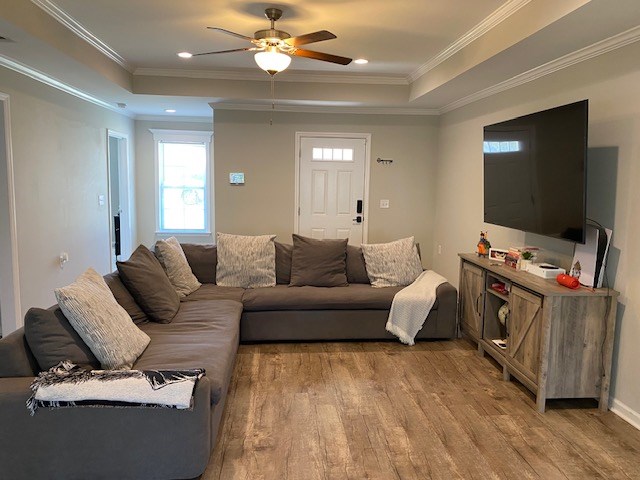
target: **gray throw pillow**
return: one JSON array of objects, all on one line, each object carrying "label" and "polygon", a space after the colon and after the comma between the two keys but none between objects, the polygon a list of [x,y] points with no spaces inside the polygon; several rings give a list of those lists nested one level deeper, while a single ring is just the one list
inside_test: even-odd
[{"label": "gray throw pillow", "polygon": [[283,244],[279,242],[275,241],[276,275],[276,284],[289,285],[291,278],[292,256],[293,246],[288,244]]},{"label": "gray throw pillow", "polygon": [[246,236],[217,233],[217,255],[216,284],[220,286],[250,288],[271,287],[276,284],[274,235]]},{"label": "gray throw pillow", "polygon": [[27,342],[41,370],[47,370],[63,361],[68,360],[75,364],[88,369],[95,369],[100,368],[100,363],[90,349],[71,325],[58,305],[48,309],[30,308],[25,315],[24,331]]},{"label": "gray throw pillow", "polygon": [[423,271],[422,266],[413,237],[382,244],[361,244],[365,260],[367,273],[373,287],[405,286],[411,284]]},{"label": "gray throw pillow", "polygon": [[159,323],[170,323],[178,311],[180,304],[180,300],[158,260],[146,246],[140,245],[126,262],[117,262],[117,267],[122,281],[138,304],[151,319]]},{"label": "gray throw pillow", "polygon": [[204,283],[216,284],[217,256],[217,249],[216,245],[206,244],[180,244],[193,273],[196,277],[198,281]]},{"label": "gray throw pillow", "polygon": [[74,329],[91,350],[104,369],[110,369],[131,368],[136,359],[140,356],[150,342],[150,338],[136,326],[123,308],[119,305],[103,279],[94,269],[90,268],[70,285],[54,290],[60,308]]},{"label": "gray throw pillow", "polygon": [[127,312],[136,325],[140,325],[148,322],[149,318],[148,317],[137,303],[131,294],[122,282],[117,271],[104,276],[105,282],[113,294],[116,300]]},{"label": "gray throw pillow", "polygon": [[178,240],[174,236],[164,240],[158,240],[155,245],[156,255],[166,273],[169,280],[179,297],[184,297],[194,292],[200,288],[201,284],[194,275]]},{"label": "gray throw pillow", "polygon": [[291,276],[290,286],[303,286],[332,287],[347,286],[346,265],[347,239],[330,239],[320,240],[293,234],[293,246]]},{"label": "gray throw pillow", "polygon": [[369,284],[370,282],[366,269],[366,265],[361,247],[351,245],[347,245],[346,266],[347,281],[350,284],[356,283],[361,284]]}]

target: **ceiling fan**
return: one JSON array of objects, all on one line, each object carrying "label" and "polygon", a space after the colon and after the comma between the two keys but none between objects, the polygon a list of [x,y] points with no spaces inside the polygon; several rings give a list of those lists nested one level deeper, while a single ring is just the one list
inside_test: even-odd
[{"label": "ceiling fan", "polygon": [[257,65],[272,76],[284,70],[289,66],[292,56],[298,56],[344,65],[351,63],[351,58],[343,57],[299,48],[300,46],[336,38],[331,32],[323,30],[295,37],[284,31],[275,29],[275,23],[283,14],[282,10],[275,8],[266,8],[265,15],[271,22],[270,29],[255,31],[254,38],[217,27],[206,27],[212,30],[216,31],[249,41],[254,46],[244,48],[191,54],[187,52],[183,52],[178,55],[184,58],[207,55],[247,51],[253,51],[257,52],[254,57]]}]

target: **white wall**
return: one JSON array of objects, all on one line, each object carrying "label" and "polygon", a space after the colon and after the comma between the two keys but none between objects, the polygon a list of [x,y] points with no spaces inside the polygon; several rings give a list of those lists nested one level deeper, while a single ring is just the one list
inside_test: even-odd
[{"label": "white wall", "polygon": [[[212,131],[212,122],[150,121],[137,120],[135,124],[136,179],[136,205],[138,242],[151,248],[159,237],[156,234],[156,222],[155,199],[156,192],[155,177],[155,160],[153,135],[149,129]],[[197,243],[213,243],[213,236],[176,235],[181,241]],[[213,209],[210,224],[214,225],[215,212]],[[213,141],[215,144],[215,133]]]},{"label": "white wall", "polygon": [[[133,134],[133,121],[121,115],[78,99],[11,71],[0,68],[0,91],[10,95],[12,140],[16,197],[16,215],[19,251],[21,301],[23,313],[32,306],[47,307],[56,302],[52,289],[71,282],[88,267],[92,266],[102,274],[109,271],[109,232],[107,174],[107,128],[126,133]],[[69,252],[70,260],[63,271],[59,267],[57,258],[61,251]],[[105,195],[105,206],[98,206],[98,195]]]},{"label": "white wall", "polygon": [[[420,243],[425,266],[431,265],[432,240],[435,194],[435,168],[437,149],[437,118],[429,117],[378,115],[348,115],[274,112],[273,125],[269,124],[271,112],[257,112],[216,110],[214,117],[214,137],[216,221],[218,231],[241,234],[276,234],[281,242],[291,243],[294,218],[295,164],[295,132],[371,133],[371,164],[369,210],[369,242],[385,242],[412,235]],[[245,172],[246,182],[242,187],[230,186],[228,180],[230,172]],[[378,157],[395,160],[392,165],[382,165],[375,162]],[[379,199],[390,199],[391,209],[379,208]]]},{"label": "white wall", "polygon": [[482,144],[483,126],[520,115],[587,98],[590,100],[588,214],[612,226],[614,233],[609,278],[619,292],[617,344],[614,354],[614,377],[613,386],[614,408],[640,424],[640,392],[640,351],[637,347],[640,331],[640,250],[638,242],[640,227],[637,216],[640,211],[640,194],[636,184],[640,176],[640,69],[636,60],[640,57],[640,44],[636,43],[446,114],[441,120],[437,182],[437,199],[434,246],[442,245],[442,255],[434,255],[434,268],[457,285],[459,264],[456,253],[474,251],[480,230],[488,230],[490,242],[497,247],[526,244],[543,245],[548,251],[548,257],[566,265],[572,256],[572,244],[549,239],[483,223],[483,161]]}]

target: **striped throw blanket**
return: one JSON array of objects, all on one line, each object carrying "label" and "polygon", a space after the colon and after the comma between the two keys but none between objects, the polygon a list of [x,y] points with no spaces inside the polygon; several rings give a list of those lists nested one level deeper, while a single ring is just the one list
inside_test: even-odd
[{"label": "striped throw blanket", "polygon": [[32,395],[27,402],[27,408],[33,416],[39,407],[57,408],[81,406],[104,407],[139,407],[189,409],[193,407],[192,403],[193,393],[198,380],[205,374],[204,369],[174,370],[101,370],[88,371],[68,361],[64,361],[48,370],[40,373],[31,384]]}]

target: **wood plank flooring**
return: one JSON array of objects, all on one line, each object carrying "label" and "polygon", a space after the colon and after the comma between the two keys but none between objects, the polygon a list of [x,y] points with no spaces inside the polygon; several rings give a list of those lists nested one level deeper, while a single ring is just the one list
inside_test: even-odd
[{"label": "wood plank flooring", "polygon": [[640,479],[640,432],[610,412],[600,413],[594,400],[549,401],[546,414],[536,413],[534,397],[517,382],[503,382],[501,369],[489,358],[481,358],[466,340],[420,342],[411,348],[394,342],[241,345],[219,439],[202,480],[316,480],[501,479]]}]

